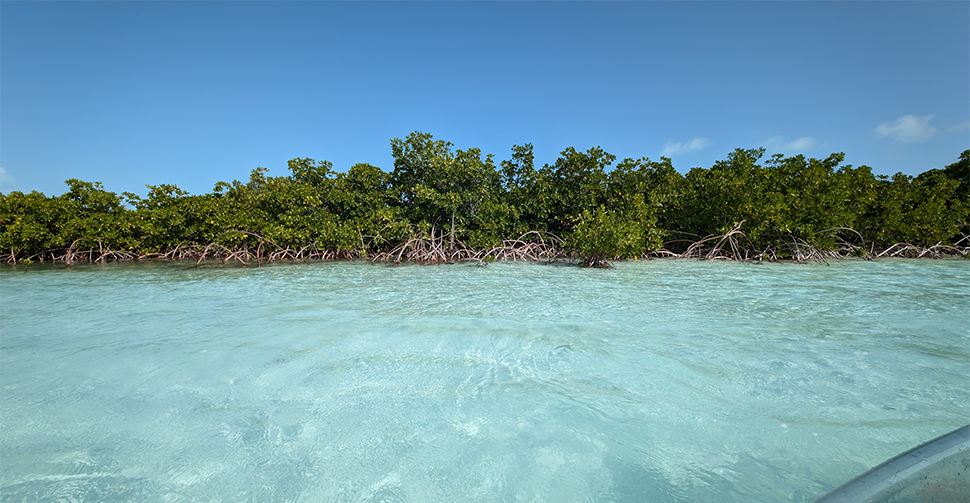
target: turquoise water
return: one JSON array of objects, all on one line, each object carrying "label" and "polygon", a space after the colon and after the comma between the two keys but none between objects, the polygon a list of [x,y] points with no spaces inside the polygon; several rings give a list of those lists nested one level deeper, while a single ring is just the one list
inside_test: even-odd
[{"label": "turquoise water", "polygon": [[810,501],[883,460],[970,421],[970,261],[841,261],[830,264],[747,264],[669,260],[620,263],[613,270],[589,270],[571,266],[516,264],[393,267],[348,263],[193,269],[182,263],[7,269],[0,273],[0,496],[3,501],[302,501],[395,502],[480,501]]}]

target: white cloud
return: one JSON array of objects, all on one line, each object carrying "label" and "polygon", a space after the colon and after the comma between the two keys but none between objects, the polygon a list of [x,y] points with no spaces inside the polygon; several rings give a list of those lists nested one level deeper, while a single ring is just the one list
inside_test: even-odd
[{"label": "white cloud", "polygon": [[783,136],[774,136],[767,139],[763,142],[764,147],[769,150],[786,154],[800,154],[812,149],[816,144],[816,139],[812,137],[802,137],[790,142],[785,142]]},{"label": "white cloud", "polygon": [[898,143],[908,143],[924,141],[930,138],[937,130],[928,123],[934,115],[921,116],[907,115],[901,117],[894,122],[880,124],[875,131],[882,136],[892,136]]},{"label": "white cloud", "polygon": [[968,129],[970,129],[970,122],[964,122],[953,125],[944,132],[949,133],[956,132]]},{"label": "white cloud", "polygon": [[666,143],[660,155],[665,157],[669,157],[675,155],[700,150],[713,144],[709,138],[694,137],[694,138],[685,142],[675,142],[671,140]]},{"label": "white cloud", "polygon": [[4,168],[0,167],[0,192],[9,191],[16,186],[16,181],[13,176],[9,175]]}]

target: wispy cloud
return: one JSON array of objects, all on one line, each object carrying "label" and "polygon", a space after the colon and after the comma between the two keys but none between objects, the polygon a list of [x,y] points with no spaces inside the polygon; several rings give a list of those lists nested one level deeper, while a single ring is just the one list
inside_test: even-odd
[{"label": "wispy cloud", "polygon": [[928,123],[934,115],[920,116],[910,115],[906,115],[901,117],[894,122],[889,122],[879,125],[875,130],[880,136],[892,136],[896,142],[903,143],[910,143],[924,141],[928,139],[935,134],[936,129]]},{"label": "wispy cloud", "polygon": [[0,192],[13,190],[11,189],[16,186],[16,181],[13,176],[8,174],[4,168],[0,167]]},{"label": "wispy cloud", "polygon": [[782,136],[774,136],[767,139],[763,142],[763,146],[767,149],[776,152],[787,154],[799,154],[812,149],[816,144],[816,139],[812,137],[802,137],[787,143]]},{"label": "wispy cloud", "polygon": [[970,129],[970,121],[964,122],[956,124],[947,129],[945,132],[948,133],[956,132],[968,129]]},{"label": "wispy cloud", "polygon": [[713,144],[713,142],[708,138],[695,137],[685,142],[675,142],[671,140],[666,143],[661,153],[661,156],[668,157],[675,155],[686,153],[703,149]]}]

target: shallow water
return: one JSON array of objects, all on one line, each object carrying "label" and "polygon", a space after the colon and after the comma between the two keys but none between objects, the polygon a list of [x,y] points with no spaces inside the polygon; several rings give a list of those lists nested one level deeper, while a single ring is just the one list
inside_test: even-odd
[{"label": "shallow water", "polygon": [[839,261],[828,265],[723,263],[667,260],[620,263],[612,270],[530,264],[385,267],[356,262],[194,270],[184,263],[5,269],[0,278],[0,495],[2,501],[657,501],[810,501],[893,455],[970,422],[970,261]]}]

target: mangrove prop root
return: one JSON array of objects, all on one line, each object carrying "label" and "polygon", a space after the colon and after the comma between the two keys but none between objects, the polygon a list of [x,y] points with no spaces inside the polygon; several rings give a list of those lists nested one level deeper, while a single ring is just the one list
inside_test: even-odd
[{"label": "mangrove prop root", "polygon": [[[507,239],[492,247],[483,249],[472,248],[451,233],[451,229],[439,229],[434,226],[426,230],[412,229],[410,236],[389,250],[373,253],[366,248],[349,250],[321,248],[316,242],[297,248],[281,245],[256,233],[244,230],[226,231],[207,244],[181,242],[173,248],[146,253],[106,247],[101,240],[85,245],[79,238],[64,248],[51,248],[26,257],[15,249],[0,255],[0,261],[11,264],[51,261],[64,263],[67,267],[80,262],[97,263],[156,260],[194,260],[197,268],[207,260],[215,260],[220,265],[236,262],[244,267],[284,261],[300,262],[356,259],[366,257],[372,262],[431,264],[474,262],[483,267],[492,261],[532,262],[577,261],[580,265],[591,267],[612,267],[610,260],[617,260],[623,257],[582,257],[565,246],[564,240],[548,232],[530,231],[514,239]],[[865,241],[860,233],[850,228],[838,227],[817,232],[818,236],[828,236],[829,242],[824,246],[793,236],[775,245],[758,250],[742,230],[743,221],[736,223],[727,233],[691,239],[681,238],[665,242],[662,248],[644,252],[643,258],[667,258],[746,261],[755,262],[789,260],[797,262],[811,261],[827,264],[829,260],[856,257],[868,260],[883,258],[940,258],[948,256],[970,256],[970,236],[963,236],[951,246],[939,242],[927,247],[906,243],[895,243],[887,246]],[[373,245],[386,246],[391,244],[386,239],[367,236]],[[236,245],[227,245],[224,238],[236,235]]]},{"label": "mangrove prop root", "polygon": [[500,245],[491,248],[478,250],[468,246],[459,239],[452,237],[450,232],[440,232],[433,226],[429,232],[417,231],[402,244],[388,251],[376,254],[370,262],[387,262],[397,265],[406,262],[421,264],[435,264],[473,261],[485,266],[488,261],[521,261],[560,260],[569,257],[561,247],[563,240],[553,234],[534,231],[527,232],[515,239],[503,240]]}]

